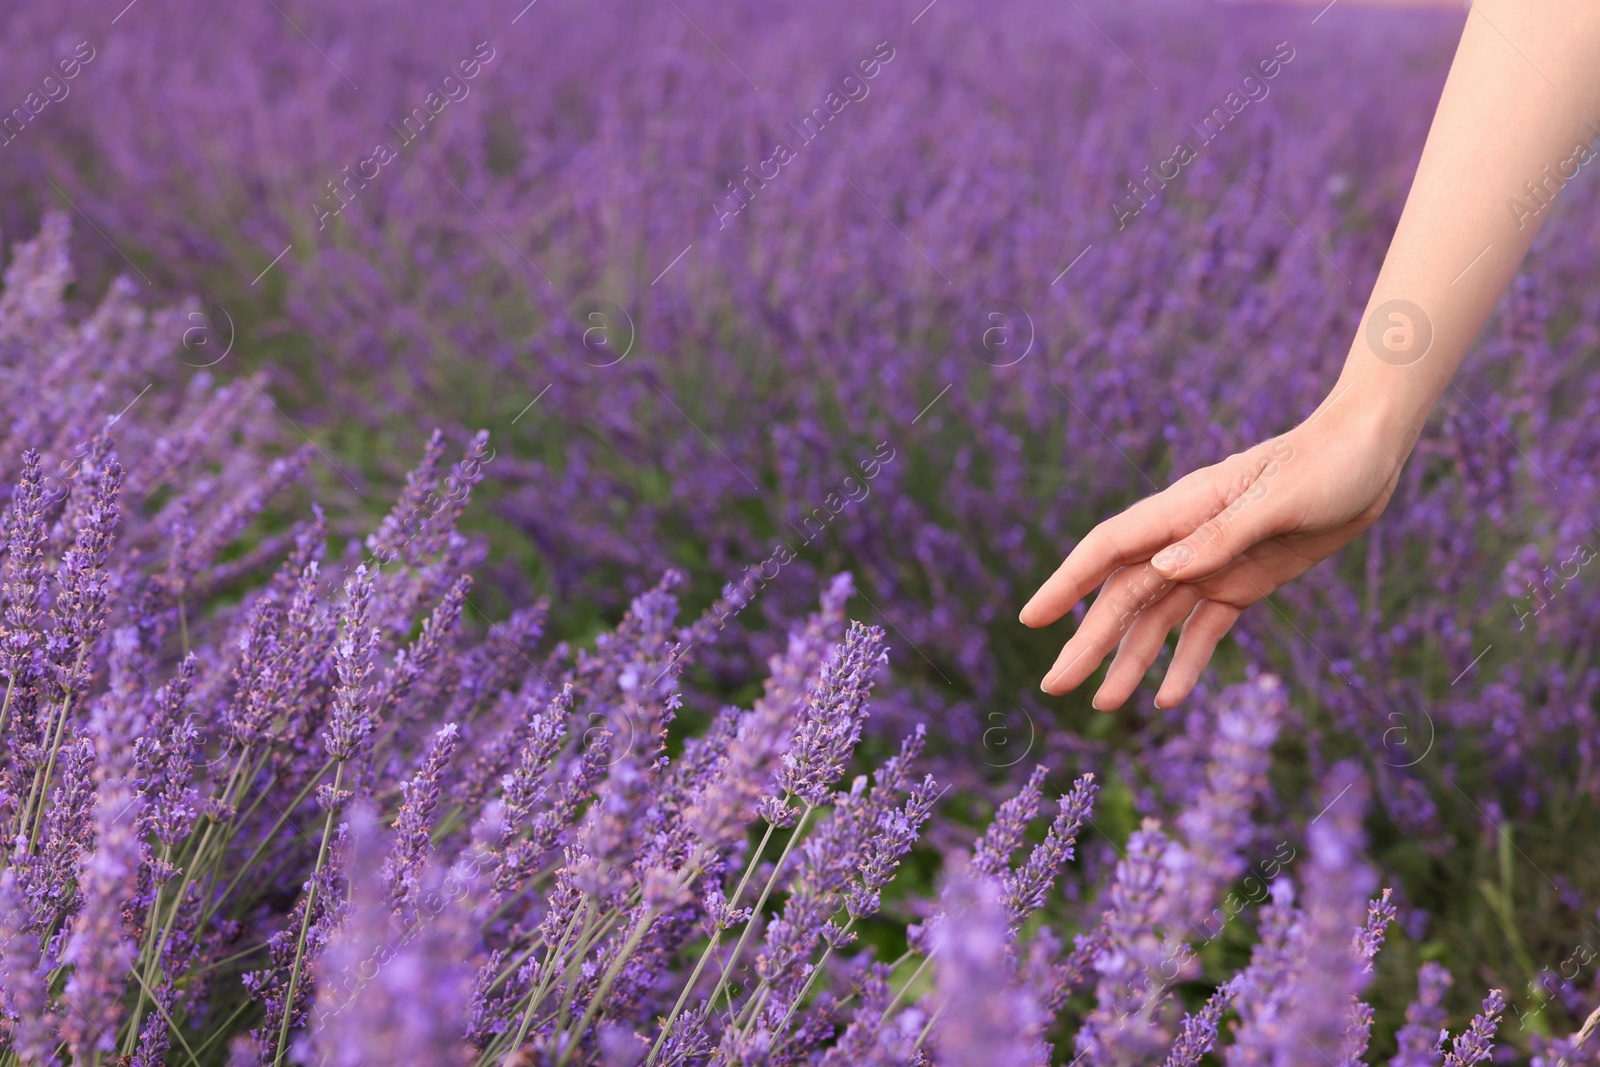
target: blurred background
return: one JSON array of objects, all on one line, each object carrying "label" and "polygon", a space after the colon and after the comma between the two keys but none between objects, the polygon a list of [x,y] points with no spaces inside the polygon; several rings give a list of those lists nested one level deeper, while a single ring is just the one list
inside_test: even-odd
[{"label": "blurred background", "polygon": [[[1342,362],[1403,202],[1466,10],[1462,5],[825,0],[754,5],[586,0],[345,3],[59,0],[0,12],[0,222],[9,243],[58,212],[72,225],[73,296],[89,307],[122,275],[144,304],[182,307],[167,373],[149,388],[179,392],[197,376],[248,381],[274,400],[282,455],[315,444],[314,491],[337,539],[371,529],[436,426],[453,439],[487,428],[496,451],[463,526],[485,542],[472,624],[548,595],[553,635],[582,644],[674,567],[691,614],[722,600],[723,626],[689,671],[686,722],[757,692],[760,667],[834,573],[854,576],[850,614],[888,629],[893,673],[873,709],[884,738],[927,721],[959,809],[1047,761],[1057,787],[1088,767],[1107,778],[1084,884],[1145,815],[1171,815],[1193,792],[1228,688],[1269,672],[1285,681],[1289,702],[1258,827],[1261,855],[1321,805],[1308,786],[1344,757],[1369,769],[1371,854],[1402,909],[1372,992],[1383,1036],[1398,1025],[1420,961],[1440,961],[1461,979],[1448,1002],[1457,1023],[1490,985],[1508,991],[1507,1041],[1573,1030],[1595,1004],[1600,884],[1595,643],[1596,458],[1600,450],[1595,178],[1577,175],[1420,443],[1388,512],[1372,532],[1244,618],[1193,699],[1157,712],[1152,680],[1115,716],[1089,710],[1093,686],[1056,701],[1037,690],[1069,624],[1029,633],[1015,621],[1022,602],[1092,524],[1189,471],[1298,423],[1322,398]],[[1218,974],[1248,958],[1247,931],[1206,944]]]}]

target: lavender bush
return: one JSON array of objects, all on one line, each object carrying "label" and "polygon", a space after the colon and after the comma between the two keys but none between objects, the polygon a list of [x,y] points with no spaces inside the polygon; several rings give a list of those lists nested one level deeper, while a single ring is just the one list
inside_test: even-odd
[{"label": "lavender bush", "polygon": [[[628,954],[662,977],[645,992],[621,969],[587,1024],[585,1054],[627,1057],[633,1038],[696,1041],[754,1060],[773,1003],[795,1034],[837,992],[840,1023],[871,995],[940,1056],[940,1026],[1027,1050],[1048,1040],[1061,1062],[1143,1062],[1220,1037],[1225,1056],[1293,1059],[1235,974],[1299,1001],[1322,979],[1373,1007],[1369,1057],[1429,1062],[1441,1025],[1471,1032],[1485,990],[1505,992],[1500,1039],[1554,1064],[1595,1006],[1598,869],[1580,844],[1599,832],[1592,583],[1595,426],[1594,190],[1585,170],[1564,193],[1512,293],[1440,408],[1381,524],[1348,551],[1247,615],[1213,678],[1185,708],[1102,717],[1041,702],[1035,681],[1052,648],[1011,621],[1021,597],[1093,522],[1181,473],[1294,423],[1321,398],[1361,313],[1444,71],[1459,13],[1219,6],[999,4],[648,5],[622,19],[594,4],[246,6],[224,18],[196,0],[144,0],[118,11],[69,0],[0,11],[4,224],[45,238],[13,257],[5,290],[6,462],[29,541],[8,600],[6,669],[24,678],[3,723],[27,749],[6,809],[41,848],[57,791],[100,800],[99,751],[134,745],[140,715],[101,712],[114,741],[82,734],[102,695],[168,687],[192,649],[197,794],[241,807],[181,817],[154,856],[226,892],[190,942],[207,990],[168,1011],[205,1061],[242,1029],[316,1049],[315,1012],[366,1028],[348,1043],[432,1041],[391,1001],[354,1015],[323,975],[368,973],[372,925],[389,913],[416,935],[362,988],[395,993],[480,948],[521,969],[568,845],[603,796],[618,879],[639,890],[550,984],[571,1033],[640,918],[645,874],[624,834],[663,795],[731,842],[710,922],[671,941],[656,915]],[[895,755],[927,723],[919,766],[949,791],[848,945],[786,943],[765,995],[758,948],[793,896],[797,928],[851,888],[790,889],[845,780]],[[1072,780],[1032,777],[1035,762],[1099,776],[1095,823],[1019,938],[932,951],[933,855],[952,870],[945,911],[987,915],[1001,839],[959,862],[993,813],[1035,810]],[[893,645],[844,780],[790,779],[817,799],[758,915],[745,922],[773,871],[740,867],[772,825],[762,865],[789,841],[777,778],[793,730],[832,773],[854,732],[801,719],[824,656],[846,641],[840,600],[805,666],[785,666],[781,709],[760,682],[845,570],[855,614]],[[1311,835],[1365,793],[1367,878],[1313,887]],[[1372,974],[1344,975],[1335,949],[1299,947],[1359,922],[1383,885],[1399,913]],[[673,770],[726,753],[725,808],[701,812],[645,755],[661,744]],[[45,1021],[90,951],[59,923],[47,976],[15,995]],[[970,973],[1010,973],[1025,995],[947,1009],[926,998]],[[415,902],[448,884],[482,878],[501,902],[464,923]],[[135,861],[109,853],[79,880],[60,851],[33,883],[107,891]],[[142,929],[139,998],[125,994],[118,1053],[163,996]],[[840,1056],[909,1055],[894,1030],[834,1026]],[[434,424],[445,427],[393,513],[376,510]],[[1349,1018],[1305,1019],[1273,1000],[1338,1060]],[[744,753],[729,750],[731,705],[767,716]],[[493,428],[449,482],[442,443]],[[529,1008],[473,1039],[505,1054]],[[1223,102],[1269,57],[1278,72],[1233,109]],[[67,217],[82,278],[62,311]],[[117,496],[116,541],[80,533]],[[160,300],[205,297],[160,314],[133,306],[140,283]],[[359,852],[385,873],[378,889],[348,875]],[[172,875],[159,905],[188,908],[186,875]],[[664,611],[674,597],[694,621],[618,622]],[[543,672],[520,711],[522,654]],[[241,924],[227,951],[203,947],[225,921]],[[557,1041],[535,1007],[523,1039]],[[83,585],[64,601],[44,569]],[[85,814],[73,834],[118,834]],[[610,890],[568,880],[570,900]]]},{"label": "lavender bush", "polygon": [[[1093,819],[1099,782],[1083,772],[1039,824],[1049,773],[1038,767],[969,847],[950,851],[938,898],[896,892],[896,873],[917,851],[945,788],[919,768],[927,733],[917,727],[869,774],[851,776],[889,646],[883,629],[846,620],[853,580],[839,574],[772,661],[751,707],[726,706],[697,734],[673,729],[691,644],[715,640],[714,614],[680,625],[672,571],[590,647],[542,643],[543,603],[478,632],[464,621],[477,549],[455,527],[490,454],[481,433],[446,472],[437,434],[378,530],[331,559],[320,511],[296,527],[260,581],[221,559],[268,494],[259,487],[197,507],[149,472],[206,469],[249,425],[249,409],[197,440],[181,419],[159,434],[97,409],[107,393],[61,375],[61,351],[109,369],[149,320],[118,291],[85,323],[65,322],[60,225],[15,250],[0,314],[14,369],[50,389],[30,430],[49,443],[88,433],[87,460],[53,481],[54,453],[26,450],[4,515],[5,865],[0,874],[0,975],[7,1063],[446,1064],[1044,1064],[1074,1048],[1074,1062],[1196,1064],[1220,1045],[1226,1063],[1360,1062],[1374,1015],[1360,998],[1395,910],[1364,853],[1368,782],[1353,762],[1335,765],[1322,785],[1323,810],[1296,834],[1307,855],[1273,879],[1250,962],[1186,1012],[1208,928],[1256,848],[1270,751],[1286,715],[1284,686],[1268,674],[1221,694],[1196,793],[1170,828],[1147,818],[1102,887],[1075,878],[1072,948],[1040,921]],[[1414,1062],[1478,1063],[1489,1053],[1505,1003],[1498,990],[1443,1053],[1435,969],[1423,969],[1424,988],[1402,1042]],[[215,416],[220,391],[199,385],[184,405]],[[122,369],[138,376],[159,346],[144,344]],[[879,935],[895,932],[900,954],[885,959]],[[240,598],[216,595],[232,579],[248,586]],[[1558,1062],[1582,1062],[1573,1037]],[[275,464],[274,488],[295,473]]]},{"label": "lavender bush", "polygon": [[[690,567],[697,607],[733,583],[724,634],[691,681],[727,693],[776,651],[826,573],[847,568],[911,649],[879,704],[890,734],[935,713],[959,745],[983,746],[997,709],[1066,745],[1022,675],[1046,646],[1011,625],[1013,603],[1089,523],[1181,473],[1294,423],[1322,397],[1360,312],[1447,59],[1453,14],[1269,11],[1118,8],[1064,18],[1052,6],[1019,0],[992,16],[954,0],[916,20],[892,7],[779,8],[770,21],[728,13],[711,27],[666,5],[624,21],[557,4],[508,13],[485,1],[393,20],[361,3],[285,14],[265,7],[226,25],[181,0],[142,0],[111,28],[87,1],[7,15],[21,57],[0,80],[9,100],[71,52],[69,28],[82,26],[97,56],[2,149],[23,174],[14,204],[71,202],[155,283],[208,295],[194,338],[244,339],[276,357],[276,386],[354,455],[402,453],[420,425],[494,426],[501,447],[491,501],[507,556],[492,582],[499,606],[550,592],[560,633],[592,635],[667,566]],[[1460,819],[1411,761],[1434,731],[1504,738],[1481,753],[1517,817],[1539,818],[1541,766],[1552,760],[1592,799],[1592,674],[1579,654],[1596,639],[1581,595],[1553,595],[1588,573],[1594,298],[1585,285],[1593,190],[1581,179],[1568,189],[1506,311],[1445,401],[1379,533],[1279,599],[1301,633],[1261,610],[1239,636],[1248,657],[1295,680],[1322,728],[1380,756],[1382,801],[1407,832],[1444,844]],[[1215,118],[1244,71],[1273,63],[1264,98]],[[86,227],[101,272],[128,264]],[[1169,181],[1174,141],[1193,153]],[[962,47],[971,24],[984,24],[981,47]]]}]

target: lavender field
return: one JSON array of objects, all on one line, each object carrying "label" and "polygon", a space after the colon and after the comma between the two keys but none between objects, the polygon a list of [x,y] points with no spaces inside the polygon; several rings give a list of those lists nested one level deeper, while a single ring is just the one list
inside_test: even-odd
[{"label": "lavender field", "polygon": [[1153,706],[1165,653],[1130,703],[1111,715],[1038,689],[1071,625],[1026,630],[1019,608],[1091,526],[1139,499],[1304,419],[1334,381],[1394,229],[1464,17],[1451,7],[1015,0],[390,2],[59,0],[0,8],[0,485],[0,1065],[775,1065],[1600,1065],[1600,619],[1591,564],[1600,550],[1600,195],[1589,167],[1572,179],[1368,534],[1245,614],[1188,701]]}]

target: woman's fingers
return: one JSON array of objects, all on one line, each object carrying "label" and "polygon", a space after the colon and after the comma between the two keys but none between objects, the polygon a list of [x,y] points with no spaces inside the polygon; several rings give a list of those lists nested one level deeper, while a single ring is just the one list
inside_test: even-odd
[{"label": "woman's fingers", "polygon": [[1128,512],[1095,526],[1070,553],[1056,571],[1035,593],[1021,611],[1019,618],[1026,626],[1039,627],[1054,622],[1065,614],[1117,569],[1148,556],[1163,545],[1165,538],[1126,521]]},{"label": "woman's fingers", "polygon": [[1238,609],[1204,599],[1200,588],[1255,545],[1282,532],[1282,499],[1268,499],[1271,487],[1262,475],[1285,457],[1252,450],[1193,473],[1092,529],[1021,611],[1021,621],[1036,628],[1057,620],[1099,585],[1102,589],[1040,686],[1056,696],[1080,686],[1115,648],[1116,654],[1093,703],[1108,711],[1126,702],[1159,652],[1167,633],[1188,616],[1159,704],[1172,705],[1190,692],[1217,645],[1237,617]]},{"label": "woman's fingers", "polygon": [[1117,570],[1108,579],[1077,630],[1066,644],[1041,686],[1044,691],[1058,696],[1081,684],[1119,642],[1141,612],[1156,603],[1173,585],[1154,572],[1146,562]]},{"label": "woman's fingers", "polygon": [[1136,689],[1163,646],[1169,632],[1180,624],[1200,599],[1198,591],[1191,585],[1176,585],[1158,602],[1140,613],[1122,638],[1104,681],[1092,701],[1092,706],[1101,711],[1112,711],[1121,706]]},{"label": "woman's fingers", "polygon": [[1042,627],[1059,619],[1119,568],[1146,561],[1158,550],[1184,537],[1221,509],[1215,481],[1226,463],[1192,472],[1165,490],[1141,500],[1123,512],[1093,527],[1022,609],[1019,620],[1029,627]]},{"label": "woman's fingers", "polygon": [[1083,684],[1113,649],[1118,649],[1093,704],[1113,708],[1127,700],[1158,653],[1168,630],[1188,611],[1172,661],[1158,692],[1157,707],[1171,707],[1188,695],[1241,610],[1309,569],[1370,526],[1388,500],[1398,479],[1399,463],[1387,451],[1362,452],[1324,424],[1309,441],[1302,430],[1276,438],[1196,472],[1093,529],[1022,610],[1022,622],[1038,627],[1057,619],[1104,580],[1098,595],[1040,687],[1056,696]]},{"label": "woman's fingers", "polygon": [[1179,540],[1154,555],[1151,561],[1152,567],[1165,578],[1176,581],[1198,581],[1216,573],[1259,543],[1284,531],[1282,499],[1269,498],[1270,488],[1266,482],[1258,481],[1250,485],[1227,505]]},{"label": "woman's fingers", "polygon": [[1172,707],[1184,699],[1193,689],[1219,643],[1240,615],[1240,609],[1219,601],[1201,599],[1184,623],[1174,655],[1156,695],[1155,703],[1158,708]]}]

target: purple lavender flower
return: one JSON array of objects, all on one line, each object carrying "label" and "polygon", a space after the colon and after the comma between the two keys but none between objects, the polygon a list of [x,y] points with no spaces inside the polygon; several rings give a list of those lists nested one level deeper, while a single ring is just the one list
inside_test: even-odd
[{"label": "purple lavender flower", "polygon": [[1207,1000],[1199,1012],[1186,1015],[1178,1039],[1165,1059],[1164,1067],[1197,1067],[1203,1057],[1211,1051],[1216,1042],[1220,1018],[1235,992],[1232,981],[1218,988]]},{"label": "purple lavender flower", "polygon": [[197,660],[191,654],[182,662],[174,679],[156,694],[156,715],[150,724],[150,735],[135,741],[135,754],[141,776],[141,795],[147,798],[143,816],[144,825],[162,845],[175,850],[185,841],[199,817],[201,804],[200,792],[193,784],[202,741],[201,729],[190,712],[190,693],[197,667]]},{"label": "purple lavender flower", "polygon": [[656,1062],[664,1067],[682,1067],[699,1062],[715,1049],[715,1043],[711,1038],[706,1026],[707,1017],[711,1011],[710,1005],[684,1012],[673,1024],[671,1031],[666,1036]]},{"label": "purple lavender flower", "polygon": [[14,870],[0,870],[0,1004],[10,1027],[5,1041],[21,1062],[53,1065],[59,1063],[55,1051],[60,1043],[58,1014],[50,1002],[50,960],[47,953],[41,956],[38,935],[32,932],[31,908],[23,898]]},{"label": "purple lavender flower", "polygon": [[237,745],[248,747],[274,734],[283,719],[295,733],[311,724],[308,709],[291,705],[319,669],[321,649],[332,644],[332,620],[324,620],[316,597],[320,571],[313,546],[306,542],[278,571],[267,594],[256,603],[240,627],[236,642],[237,654],[232,670],[233,694],[224,707],[223,718],[227,732]]},{"label": "purple lavender flower", "polygon": [[[830,952],[853,940],[855,923],[879,910],[881,892],[917,839],[939,793],[931,775],[914,784],[909,768],[926,741],[920,728],[902,742],[901,751],[878,771],[869,791],[863,777],[834,795],[834,811],[809,834],[800,850],[800,861],[790,877],[788,901],[767,928],[756,971],[782,1009],[777,1014],[777,1023],[785,1022],[815,978],[815,968],[807,962],[820,942],[826,942]],[[833,920],[842,903],[849,920],[841,926]],[[786,1036],[779,1034],[773,1040],[781,1044]]]},{"label": "purple lavender flower", "polygon": [[1273,904],[1263,912],[1262,939],[1253,952],[1251,964],[1237,979],[1235,1001],[1242,1023],[1225,1057],[1230,1067],[1293,1061],[1311,1051],[1347,1063],[1359,1063],[1365,1052],[1372,1019],[1371,1008],[1357,998],[1371,978],[1371,959],[1394,912],[1387,893],[1368,904],[1366,921],[1358,925],[1359,902],[1370,890],[1377,877],[1361,856],[1366,795],[1365,780],[1352,764],[1339,764],[1322,781],[1322,809],[1308,827],[1310,853],[1304,893],[1299,908],[1290,907],[1294,890],[1286,876],[1273,881]]},{"label": "purple lavender flower", "polygon": [[1076,1053],[1091,1063],[1143,1062],[1163,1053],[1172,1039],[1155,1016],[1170,994],[1170,981],[1177,976],[1173,964],[1181,959],[1166,942],[1157,924],[1163,910],[1161,869],[1163,856],[1173,845],[1154,820],[1147,820],[1128,840],[1124,859],[1117,865],[1101,920],[1103,932],[1088,942],[1093,954],[1091,965],[1096,974],[1095,1004],[1075,1036]]},{"label": "purple lavender flower", "polygon": [[359,565],[346,587],[346,604],[341,624],[343,633],[335,649],[339,680],[329,727],[324,734],[324,741],[329,757],[340,762],[348,761],[362,748],[372,728],[372,697],[369,679],[375,668],[375,658],[379,632],[370,626],[368,618],[373,592],[373,582],[365,567]]},{"label": "purple lavender flower", "polygon": [[96,795],[96,844],[84,867],[84,900],[61,955],[61,962],[72,969],[62,998],[68,1009],[62,1016],[61,1031],[75,1062],[83,1062],[96,1053],[111,1052],[122,1010],[120,1002],[127,971],[134,961],[137,947],[123,930],[122,911],[139,858],[136,834],[139,799],[124,781],[103,782]]},{"label": "purple lavender flower", "polygon": [[[1351,952],[1369,974],[1372,970],[1372,962],[1382,945],[1388,927],[1397,913],[1391,901],[1392,889],[1385,888],[1380,897],[1369,902],[1366,922],[1356,930],[1351,947]],[[1353,992],[1350,1010],[1341,1045],[1341,1067],[1358,1067],[1362,1064],[1369,1045],[1374,1013],[1371,1005],[1358,999]]]},{"label": "purple lavender flower", "polygon": [[1405,1013],[1405,1025],[1395,1034],[1399,1050],[1389,1062],[1389,1067],[1437,1067],[1439,1056],[1435,1053],[1446,1021],[1443,999],[1454,981],[1448,970],[1432,961],[1422,964],[1417,973],[1418,995],[1408,1006]]},{"label": "purple lavender flower", "polygon": [[938,1015],[936,1038],[940,1062],[955,1067],[1038,1067],[1049,1060],[1040,1035],[1043,1018],[1035,998],[1017,984],[1009,956],[1011,907],[1001,886],[991,878],[960,877],[945,895],[952,917],[934,934],[937,968],[935,1004]]},{"label": "purple lavender flower", "polygon": [[43,561],[45,542],[43,475],[38,450],[30,448],[24,453],[22,474],[5,515],[6,551],[3,569],[6,635],[0,645],[0,669],[5,673],[9,688],[14,694],[17,684],[26,685],[34,649],[42,638],[37,629],[45,576]]},{"label": "purple lavender flower", "polygon": [[[1361,952],[1372,939],[1371,927],[1359,927],[1357,919],[1363,909],[1361,903],[1373,890],[1377,875],[1361,857],[1365,837],[1361,829],[1367,798],[1365,780],[1353,765],[1337,765],[1322,785],[1323,813],[1307,828],[1309,866],[1301,906],[1306,915],[1292,939],[1299,956],[1287,1017],[1300,1032],[1299,1039],[1322,1049],[1341,1048],[1350,1023],[1341,1012],[1370,980],[1370,964]],[[1374,920],[1387,919],[1380,905]],[[1352,931],[1361,929],[1358,941],[1352,941]]]},{"label": "purple lavender flower", "polygon": [[892,878],[902,859],[917,840],[922,826],[932,813],[940,792],[932,776],[928,775],[911,793],[903,806],[888,814],[874,827],[859,867],[859,882],[848,891],[845,902],[846,911],[852,920],[858,920],[876,912],[880,905],[880,892]]},{"label": "purple lavender flower", "polygon": [[1073,848],[1082,823],[1089,817],[1098,788],[1092,773],[1081,776],[1066,795],[1060,798],[1058,814],[1047,832],[1045,840],[1032,851],[1022,867],[1004,877],[1005,899],[1012,916],[1012,930],[1019,928],[1029,915],[1043,905],[1046,893],[1053,884],[1063,864],[1073,859]]},{"label": "purple lavender flower", "polygon": [[56,578],[60,590],[51,609],[52,623],[45,650],[54,670],[54,681],[62,692],[73,694],[83,685],[89,674],[88,652],[104,629],[109,610],[109,578],[107,562],[120,513],[119,502],[123,472],[114,452],[95,456],[96,467],[92,497],[74,518],[77,539],[67,552]]},{"label": "purple lavender flower", "polygon": [[1252,948],[1249,966],[1233,982],[1234,1006],[1241,1018],[1232,1042],[1223,1053],[1227,1067],[1267,1067],[1278,1062],[1277,1051],[1284,1048],[1288,1057],[1301,1054],[1305,1047],[1291,1043],[1296,1039],[1285,1012],[1293,985],[1298,958],[1296,941],[1302,916],[1296,908],[1293,879],[1283,875],[1271,883],[1270,902],[1261,909],[1259,940]]},{"label": "purple lavender flower", "polygon": [[789,826],[797,816],[774,795],[776,770],[790,741],[815,675],[838,656],[845,627],[843,608],[854,587],[848,574],[837,575],[822,593],[819,609],[789,631],[784,653],[772,656],[763,692],[750,710],[730,713],[719,728],[725,739],[721,749],[705,748],[697,759],[692,753],[668,770],[674,781],[668,788],[683,794],[680,803],[684,819],[703,840],[737,858],[744,846],[744,824],[755,812],[777,827]]},{"label": "purple lavender flower", "polygon": [[306,1022],[314,1001],[315,983],[302,974],[299,982],[290,981],[303,925],[306,932],[304,940],[306,958],[315,961],[345,918],[346,902],[345,890],[348,838],[344,823],[330,849],[328,862],[306,882],[307,892],[300,895],[281,928],[269,938],[270,965],[244,974],[241,981],[252,999],[264,1003],[265,1015],[261,1025],[249,1032],[254,1046],[269,1064],[281,1053],[286,1055],[293,1046],[293,1038],[279,1047],[279,1036],[286,1023],[291,1033]]},{"label": "purple lavender flower", "polygon": [[1028,825],[1038,812],[1042,797],[1042,785],[1048,772],[1046,767],[1040,765],[1035,768],[1022,788],[1000,805],[985,832],[973,847],[972,866],[977,873],[991,877],[999,877],[1010,873],[1010,857],[1021,844]]},{"label": "purple lavender flower", "polygon": [[783,755],[776,777],[778,788],[812,806],[824,803],[832,783],[838,779],[856,744],[867,714],[866,699],[880,665],[886,661],[883,630],[852,622],[837,662],[825,663],[796,728],[790,750]]},{"label": "purple lavender flower", "polygon": [[421,893],[421,912],[411,924],[393,923],[388,882],[376,862],[382,851],[381,829],[372,811],[358,805],[349,814],[351,888],[344,919],[325,948],[309,1037],[300,1043],[299,1062],[328,1064],[332,1067],[362,1067],[375,1063],[419,1062],[446,1066],[466,1063],[464,1034],[467,997],[463,992],[470,980],[466,959],[472,945],[461,902],[442,898],[437,892],[440,870]]},{"label": "purple lavender flower", "polygon": [[821,1053],[818,1067],[853,1067],[858,1064],[873,1067],[888,1067],[892,1064],[903,1064],[913,1060],[913,1036],[907,1036],[896,1026],[883,1020],[883,1014],[889,1008],[891,999],[889,977],[892,969],[882,963],[873,963],[866,968],[855,986],[859,1002],[852,1012],[850,1021],[833,1046]]},{"label": "purple lavender flower", "polygon": [[78,883],[83,854],[96,846],[96,789],[92,779],[95,769],[94,744],[86,737],[66,743],[61,749],[60,782],[53,791],[50,810],[46,816],[39,854],[15,869],[29,901],[33,923],[47,928],[73,916],[83,901]]},{"label": "purple lavender flower", "polygon": [[393,826],[394,842],[384,860],[381,873],[386,889],[386,898],[391,908],[405,911],[408,917],[414,908],[419,876],[430,854],[433,816],[441,797],[440,781],[458,742],[457,724],[447,722],[437,733],[425,761],[412,778],[402,784],[404,799]]},{"label": "purple lavender flower", "polygon": [[395,505],[373,533],[366,538],[366,546],[381,566],[398,560],[402,551],[410,544],[426,521],[426,502],[438,485],[438,468],[445,449],[443,432],[435,428],[426,443],[423,457],[415,468],[407,474],[405,487]]},{"label": "purple lavender flower", "polygon": [[[394,665],[384,680],[375,702],[377,717],[381,719],[391,714],[420,686],[425,686],[430,675],[440,669],[449,657],[449,644],[455,640],[459,628],[461,612],[472,582],[468,576],[460,576],[423,622],[421,631],[411,646],[397,653]],[[439,694],[424,689],[421,695],[436,698]]]},{"label": "purple lavender flower", "polygon": [[1250,817],[1252,808],[1271,793],[1267,778],[1272,749],[1286,711],[1284,685],[1276,677],[1266,673],[1250,682],[1225,689],[1216,700],[1215,722],[1206,748],[1207,760],[1202,784],[1175,821],[1184,848],[1169,853],[1169,913],[1163,920],[1175,928],[1198,929],[1204,922],[1211,937],[1220,931],[1210,928],[1229,886],[1235,884],[1248,868],[1247,851],[1258,833]]},{"label": "purple lavender flower", "polygon": [[566,736],[573,700],[571,685],[566,685],[544,710],[531,716],[518,731],[521,741],[512,770],[502,779],[507,831],[513,833],[519,830],[542,802],[550,789],[549,772]]},{"label": "purple lavender flower", "polygon": [[1371,901],[1368,906],[1368,915],[1365,924],[1356,931],[1353,948],[1359,959],[1363,961],[1370,972],[1373,960],[1381,947],[1389,924],[1396,918],[1397,910],[1391,902],[1392,890],[1385,887],[1380,897]]},{"label": "purple lavender flower", "polygon": [[1445,1056],[1444,1067],[1471,1067],[1488,1059],[1494,1051],[1494,1039],[1505,1002],[1499,990],[1492,990],[1482,1003],[1482,1010],[1475,1015],[1467,1031],[1455,1038],[1450,1049]]}]

